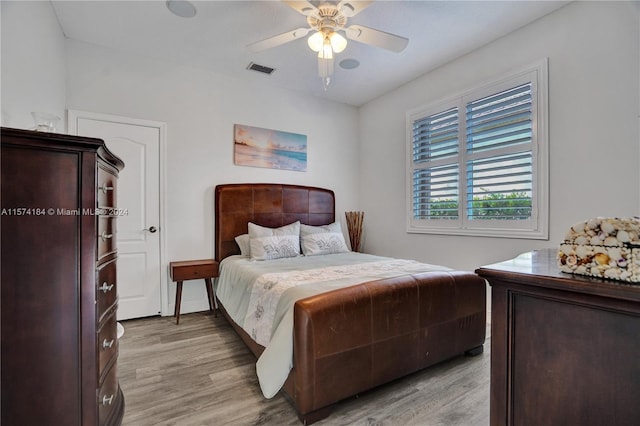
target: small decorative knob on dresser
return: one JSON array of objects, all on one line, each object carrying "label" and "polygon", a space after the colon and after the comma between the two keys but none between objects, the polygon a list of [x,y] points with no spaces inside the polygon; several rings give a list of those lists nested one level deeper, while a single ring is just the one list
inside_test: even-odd
[{"label": "small decorative knob on dresser", "polygon": [[108,234],[104,231],[103,231],[100,237],[103,241],[107,241],[105,240],[110,239],[113,237],[113,234]]},{"label": "small decorative knob on dresser", "polygon": [[100,190],[105,194],[109,191],[113,191],[115,187],[107,186],[107,184],[103,184],[99,187],[99,191]]},{"label": "small decorative knob on dresser", "polygon": [[103,349],[107,349],[112,347],[114,343],[115,340],[114,339],[107,341],[105,338],[102,345]]},{"label": "small decorative knob on dresser", "polygon": [[103,396],[102,403],[104,405],[111,405],[114,397],[114,394],[111,394],[108,398],[105,394],[105,396]]},{"label": "small decorative knob on dresser", "polygon": [[112,290],[114,286],[113,284],[109,285],[107,285],[107,282],[103,282],[102,286],[98,288],[100,289],[99,290],[103,291],[103,293],[106,293]]}]

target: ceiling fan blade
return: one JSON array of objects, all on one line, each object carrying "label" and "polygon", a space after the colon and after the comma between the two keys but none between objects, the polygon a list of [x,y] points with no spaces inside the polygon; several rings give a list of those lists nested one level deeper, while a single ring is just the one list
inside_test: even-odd
[{"label": "ceiling fan blade", "polygon": [[409,41],[407,38],[382,31],[359,25],[353,25],[345,29],[346,37],[352,40],[378,47],[398,53],[405,49]]},{"label": "ceiling fan blade", "polygon": [[247,47],[251,52],[255,53],[269,49],[303,37],[307,35],[311,28],[299,28],[294,30],[281,34],[256,42],[247,45]]},{"label": "ceiling fan blade", "polygon": [[297,1],[281,0],[286,4],[300,13],[306,16],[308,16],[313,13],[319,11],[314,5],[307,1]]},{"label": "ceiling fan blade", "polygon": [[337,8],[347,17],[352,17],[359,13],[374,2],[371,0],[343,0],[338,3]]}]

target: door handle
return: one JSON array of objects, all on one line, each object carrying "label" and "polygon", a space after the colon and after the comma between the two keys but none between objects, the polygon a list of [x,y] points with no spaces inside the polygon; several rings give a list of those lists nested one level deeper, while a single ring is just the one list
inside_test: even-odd
[{"label": "door handle", "polygon": [[147,231],[151,233],[156,233],[158,229],[154,226],[151,226],[151,227],[143,229],[143,231]]}]

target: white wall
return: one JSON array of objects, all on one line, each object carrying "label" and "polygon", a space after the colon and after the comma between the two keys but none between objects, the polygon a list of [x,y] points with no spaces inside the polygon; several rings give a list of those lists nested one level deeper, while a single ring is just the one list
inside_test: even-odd
[{"label": "white wall", "polygon": [[23,2],[3,1],[0,4],[1,22],[1,82],[0,86],[2,111],[0,122],[2,126],[21,128],[33,128],[35,124],[30,112],[35,111],[51,113],[61,118],[57,131],[65,131],[65,74],[64,37],[50,2],[38,1]]},{"label": "white wall", "polygon": [[[308,97],[294,92],[248,84],[239,79],[215,74],[205,70],[152,60],[68,39],[66,52],[67,80],[67,104],[70,109],[104,113],[163,122],[167,123],[167,209],[165,234],[168,248],[165,261],[193,259],[213,257],[213,216],[214,188],[216,184],[239,182],[265,182],[288,183],[326,187],[336,191],[336,216],[342,220],[345,211],[358,208],[358,159],[357,109],[345,105]],[[237,166],[233,165],[233,127],[235,123],[305,134],[308,139],[308,156],[307,173]],[[184,287],[182,312],[206,309],[204,285],[188,285]],[[169,287],[168,302],[173,303],[174,286]]]},{"label": "white wall", "polygon": [[[603,2],[576,2],[524,28],[432,72],[360,108],[359,117],[356,109],[277,89],[262,88],[202,70],[148,60],[73,41],[65,41],[49,2],[2,2],[2,125],[23,128],[33,127],[30,111],[41,110],[64,116],[65,107],[167,122],[167,198],[168,250],[165,260],[210,257],[213,253],[213,188],[217,183],[248,181],[281,182],[323,186],[336,190],[338,217],[342,219],[344,210],[365,209],[365,251],[470,269],[540,247],[555,247],[571,222],[597,215],[638,215],[640,203],[639,149],[640,105],[640,42],[638,8],[625,3]],[[550,58],[550,241],[437,236],[405,233],[405,111],[463,89],[544,57]],[[304,173],[233,166],[232,142],[234,122],[307,134],[309,143],[309,171]],[[207,308],[203,288],[185,285],[184,310]],[[173,287],[168,295],[172,302]]]},{"label": "white wall", "polygon": [[[640,51],[638,9],[628,2],[575,2],[515,32],[427,74],[416,80],[362,107],[360,122],[361,155],[360,172],[360,206],[365,212],[365,250],[377,254],[405,257],[467,269],[503,260],[536,248],[556,247],[570,225],[580,220],[595,216],[624,216],[639,215],[640,199],[640,144],[638,124],[640,91],[639,80]],[[543,58],[549,57],[550,139],[550,241],[475,237],[463,237],[405,233],[405,111],[462,91]]]},{"label": "white wall", "polygon": [[[353,107],[311,98],[293,92],[247,84],[240,79],[221,76],[203,70],[141,58],[91,45],[65,39],[50,2],[1,2],[2,25],[2,126],[28,128],[34,127],[31,111],[43,111],[53,113],[63,118],[58,131],[66,131],[66,108],[167,122],[166,172],[166,225],[167,251],[163,268],[172,260],[213,257],[213,189],[216,184],[234,182],[280,182],[327,187],[336,191],[336,216],[343,221],[344,211],[358,209],[358,155],[357,110]],[[308,138],[308,172],[298,172],[233,166],[233,127],[236,123],[306,134]],[[207,309],[204,286],[185,286],[182,312]],[[173,304],[174,287],[172,283],[163,297],[166,304]]]}]

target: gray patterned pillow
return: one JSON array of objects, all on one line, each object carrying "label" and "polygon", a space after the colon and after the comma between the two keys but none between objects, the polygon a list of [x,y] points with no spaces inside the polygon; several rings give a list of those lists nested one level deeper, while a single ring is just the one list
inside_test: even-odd
[{"label": "gray patterned pillow", "polygon": [[300,255],[299,235],[285,235],[283,236],[269,236],[253,238],[250,239],[251,253],[251,258],[257,260],[269,260],[282,258],[295,257]]},{"label": "gray patterned pillow", "polygon": [[339,221],[328,225],[316,226],[301,224],[300,232],[301,238],[301,247],[303,254],[310,256],[315,255],[348,252],[349,250],[344,239]]},{"label": "gray patterned pillow", "polygon": [[248,225],[248,232],[250,244],[250,254],[252,259],[259,260],[267,260],[288,257],[295,257],[300,255],[300,221],[295,222],[278,228],[271,228],[260,226],[250,222]]}]

